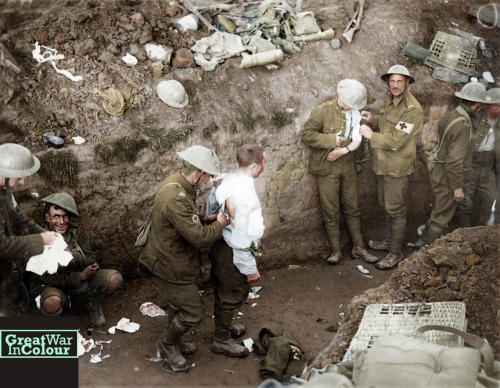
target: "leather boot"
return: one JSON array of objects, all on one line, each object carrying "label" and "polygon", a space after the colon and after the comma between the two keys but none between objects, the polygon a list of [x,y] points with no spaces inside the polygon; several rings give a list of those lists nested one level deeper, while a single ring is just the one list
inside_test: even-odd
[{"label": "leather boot", "polygon": [[354,247],[351,252],[352,258],[356,259],[360,259],[368,263],[374,263],[379,261],[379,258],[367,252],[367,250],[363,247]]},{"label": "leather boot", "polygon": [[391,231],[392,222],[392,218],[387,215],[387,213],[385,213],[384,226],[384,236],[383,240],[369,240],[368,245],[371,249],[378,251],[389,251],[390,249]]},{"label": "leather boot", "polygon": [[86,306],[87,304],[88,318],[89,316],[90,325],[94,327],[101,327],[105,325],[106,325],[106,319],[102,311],[100,303],[99,303],[95,301],[87,301]]},{"label": "leather boot", "polygon": [[342,256],[341,255],[341,251],[339,250],[331,253],[327,260],[327,264],[337,264],[340,260]]},{"label": "leather boot", "polygon": [[371,249],[378,251],[388,251],[390,248],[390,243],[385,240],[381,241],[373,240],[369,240],[368,245]]},{"label": "leather boot", "polygon": [[246,330],[245,326],[241,324],[233,323],[230,328],[231,336],[232,338],[236,338],[241,336],[245,334]]},{"label": "leather boot", "polygon": [[234,340],[230,338],[226,340],[221,340],[214,338],[212,345],[212,352],[220,354],[224,354],[228,356],[237,358],[242,357],[246,357],[249,353],[248,349],[244,346],[237,344]]},{"label": "leather boot", "polygon": [[426,240],[427,240],[429,244],[441,237],[443,230],[444,229],[439,226],[434,225],[436,224],[430,224],[428,228],[426,225],[427,236]]},{"label": "leather boot", "polygon": [[159,339],[156,344],[157,354],[157,358],[163,358],[167,359],[169,363],[176,367],[183,368],[186,364],[186,359],[183,357],[178,348],[177,345],[170,345],[166,343],[161,339]]},{"label": "leather boot", "polygon": [[395,254],[391,252],[387,254],[383,260],[375,264],[375,268],[382,270],[390,269],[397,265],[399,262],[403,260],[403,255],[402,253],[398,254]]},{"label": "leather boot", "polygon": [[[196,346],[194,343],[180,340],[177,344],[179,351],[184,355],[192,355],[196,350]],[[167,330],[169,325],[171,324],[173,320],[180,310],[180,309],[175,306],[171,303],[170,304],[170,310],[171,310],[168,314],[168,318],[167,325],[165,330]]]}]

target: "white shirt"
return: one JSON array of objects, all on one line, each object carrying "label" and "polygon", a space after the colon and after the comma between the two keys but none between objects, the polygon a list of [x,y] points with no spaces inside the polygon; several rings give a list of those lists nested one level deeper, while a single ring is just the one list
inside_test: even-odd
[{"label": "white shirt", "polygon": [[[359,132],[360,126],[361,116],[359,110],[351,110],[349,111],[345,111],[346,124],[346,128],[345,137],[351,137],[353,142],[357,142],[357,141],[361,142],[362,138]],[[351,124],[352,125],[351,132],[350,129]]]},{"label": "white shirt", "polygon": [[227,198],[232,197],[235,210],[235,216],[233,220],[234,228],[230,223],[223,231],[223,237],[227,244],[233,248],[233,262],[243,275],[250,275],[256,273],[256,262],[251,252],[244,252],[240,250],[251,247],[252,241],[256,246],[263,235],[264,227],[261,205],[255,190],[254,183],[254,179],[248,176],[233,174],[228,174],[217,189],[216,194],[217,200],[222,206]]}]

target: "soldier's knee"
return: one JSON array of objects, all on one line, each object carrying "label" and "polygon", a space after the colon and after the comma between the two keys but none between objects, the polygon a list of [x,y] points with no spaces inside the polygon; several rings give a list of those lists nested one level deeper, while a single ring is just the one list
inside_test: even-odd
[{"label": "soldier's knee", "polygon": [[59,296],[51,296],[44,300],[44,301],[42,305],[42,312],[47,315],[59,315],[62,311],[62,302]]},{"label": "soldier's knee", "polygon": [[109,283],[109,291],[113,293],[120,289],[121,288],[123,284],[123,280],[122,275],[118,272],[111,276]]}]

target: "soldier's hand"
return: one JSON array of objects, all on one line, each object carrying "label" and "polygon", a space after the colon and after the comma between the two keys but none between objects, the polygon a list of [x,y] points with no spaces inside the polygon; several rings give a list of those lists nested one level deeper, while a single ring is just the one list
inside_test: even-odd
[{"label": "soldier's hand", "polygon": [[362,124],[360,127],[359,133],[364,137],[368,139],[370,139],[373,133],[372,129],[366,125]]},{"label": "soldier's hand", "polygon": [[456,188],[454,192],[454,199],[456,202],[460,202],[463,201],[464,197],[464,194],[462,188]]},{"label": "soldier's hand", "polygon": [[43,240],[44,245],[52,245],[55,241],[57,237],[58,233],[51,231],[47,231],[40,234]]},{"label": "soldier's hand", "polygon": [[261,278],[260,274],[258,270],[257,269],[255,273],[251,275],[247,275],[247,282],[250,283],[254,283],[259,282]]},{"label": "soldier's hand", "polygon": [[332,162],[338,159],[344,155],[346,154],[346,150],[344,148],[336,147],[335,149],[328,154],[326,158],[328,161],[332,161]]},{"label": "soldier's hand", "polygon": [[226,216],[221,209],[217,215],[217,222],[218,220],[221,224],[223,228],[227,226],[229,223],[229,222]]},{"label": "soldier's hand", "polygon": [[93,264],[88,266],[81,272],[81,281],[87,280],[88,279],[95,275],[99,268],[99,265],[96,263]]},{"label": "soldier's hand", "polygon": [[217,218],[217,214],[213,214],[211,215],[205,215],[203,221],[208,224],[214,222]]},{"label": "soldier's hand", "polygon": [[371,124],[375,123],[374,122],[374,119],[371,112],[367,111],[362,111],[361,114],[361,118],[370,123]]},{"label": "soldier's hand", "polygon": [[340,146],[341,142],[342,144],[343,138],[340,134],[341,133],[336,133],[336,146]]}]

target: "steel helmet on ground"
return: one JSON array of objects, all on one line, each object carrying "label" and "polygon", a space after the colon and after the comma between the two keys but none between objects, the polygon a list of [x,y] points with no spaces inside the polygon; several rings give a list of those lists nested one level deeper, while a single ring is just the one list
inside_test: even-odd
[{"label": "steel helmet on ground", "polygon": [[161,81],[157,86],[157,93],[160,99],[165,103],[170,106],[177,108],[182,108],[186,106],[189,102],[189,98],[182,84],[175,80],[170,80],[166,81]]},{"label": "steel helmet on ground", "polygon": [[199,169],[203,171],[212,175],[220,175],[220,163],[218,158],[214,151],[203,146],[199,145],[194,145],[183,151],[176,153],[180,158],[188,162]]},{"label": "steel helmet on ground", "polygon": [[494,88],[487,90],[486,94],[490,97],[490,101],[487,103],[490,104],[500,104],[500,88]]},{"label": "steel helmet on ground", "polygon": [[52,194],[42,199],[43,202],[50,204],[56,205],[63,209],[72,215],[79,217],[79,214],[77,208],[76,203],[73,197],[69,194],[65,192],[58,193]]},{"label": "steel helmet on ground", "polygon": [[455,93],[456,96],[463,99],[474,102],[489,103],[491,97],[487,95],[486,88],[482,83],[478,82],[470,82],[462,87],[461,91]]},{"label": "steel helmet on ground", "polygon": [[367,93],[366,89],[361,82],[354,79],[344,79],[339,82],[337,86],[337,94],[342,101],[343,102],[352,109],[356,110],[360,110],[366,105],[367,99]]},{"label": "steel helmet on ground", "polygon": [[410,74],[408,70],[405,66],[401,65],[394,65],[390,67],[390,68],[387,72],[381,76],[382,81],[387,81],[390,75],[393,74],[400,74],[405,76],[410,80],[410,84],[415,82],[415,80]]},{"label": "steel helmet on ground", "polygon": [[0,176],[7,178],[21,178],[30,176],[37,172],[40,167],[40,160],[32,154],[27,148],[21,145],[12,143],[6,143],[1,145],[0,146]]}]

